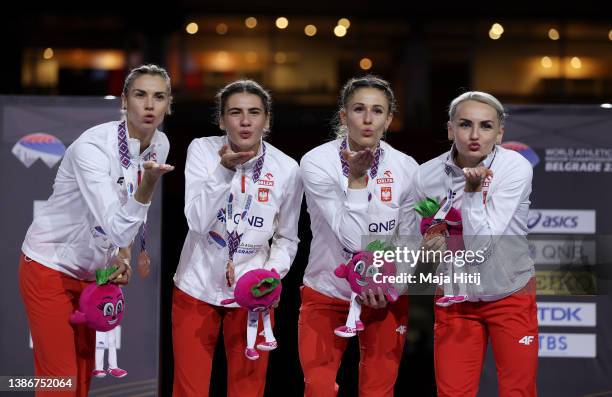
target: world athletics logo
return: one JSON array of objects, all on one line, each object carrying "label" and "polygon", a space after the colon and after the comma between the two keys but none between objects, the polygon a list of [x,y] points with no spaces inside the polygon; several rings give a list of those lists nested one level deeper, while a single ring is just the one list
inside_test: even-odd
[{"label": "world athletics logo", "polygon": [[28,169],[36,160],[40,159],[50,168],[57,164],[61,159],[66,151],[66,147],[59,139],[52,135],[45,133],[32,133],[21,138],[12,148],[12,152]]},{"label": "world athletics logo", "polygon": [[534,167],[540,162],[540,158],[534,150],[525,144],[521,142],[515,141],[509,141],[502,144],[501,146],[507,149],[515,151],[519,153],[531,163],[532,167]]}]

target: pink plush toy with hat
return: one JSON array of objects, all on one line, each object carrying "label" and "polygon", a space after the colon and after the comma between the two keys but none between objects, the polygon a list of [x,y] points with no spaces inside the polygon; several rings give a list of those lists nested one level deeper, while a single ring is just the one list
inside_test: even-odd
[{"label": "pink plush toy with hat", "polygon": [[256,339],[260,312],[263,317],[265,342],[257,344],[257,349],[264,351],[270,351],[277,348],[277,342],[273,334],[270,316],[270,307],[280,299],[282,288],[281,280],[279,275],[275,269],[270,270],[262,269],[255,269],[247,272],[238,279],[234,291],[234,299],[226,299],[220,302],[224,305],[235,303],[248,310],[247,333],[247,346],[245,352],[245,356],[251,360],[257,360],[260,354],[254,349]]},{"label": "pink plush toy with hat", "polygon": [[345,325],[339,326],[333,332],[338,336],[347,338],[355,336],[358,331],[362,331],[366,328],[360,318],[361,310],[361,306],[356,298],[364,292],[368,293],[371,291],[377,296],[380,287],[387,301],[394,302],[398,299],[398,293],[393,284],[389,282],[388,276],[396,276],[397,271],[395,263],[386,261],[381,258],[381,263],[375,263],[374,254],[375,251],[384,251],[390,249],[390,247],[385,247],[383,243],[377,240],[368,245],[365,251],[356,253],[347,264],[341,264],[335,269],[334,273],[337,277],[345,279],[348,281],[351,288],[351,300],[349,312]]},{"label": "pink plush toy with hat", "polygon": [[92,283],[85,288],[81,294],[79,300],[79,308],[70,316],[69,320],[71,324],[85,324],[89,327],[97,331],[106,332],[111,330],[122,323],[125,307],[125,300],[121,288],[117,285],[109,282],[108,277],[117,269],[111,268],[109,269],[98,269],[96,272],[96,282]]}]

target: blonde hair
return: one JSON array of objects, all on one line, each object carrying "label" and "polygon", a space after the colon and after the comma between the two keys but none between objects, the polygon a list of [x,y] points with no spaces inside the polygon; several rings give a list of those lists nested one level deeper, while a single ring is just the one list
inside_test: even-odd
[{"label": "blonde hair", "polygon": [[466,101],[471,100],[487,104],[495,109],[500,126],[503,126],[507,116],[503,106],[499,100],[492,95],[485,92],[477,91],[469,91],[460,95],[451,101],[449,108],[449,119],[451,122],[454,118],[459,104]]}]

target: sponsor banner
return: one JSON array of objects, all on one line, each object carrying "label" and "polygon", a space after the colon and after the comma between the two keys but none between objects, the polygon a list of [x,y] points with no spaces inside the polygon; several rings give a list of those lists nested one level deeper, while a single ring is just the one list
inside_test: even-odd
[{"label": "sponsor banner", "polygon": [[538,295],[594,295],[598,293],[596,276],[593,272],[583,271],[551,270],[536,270],[536,290]]},{"label": "sponsor banner", "polygon": [[[538,394],[544,396],[581,396],[602,394],[611,389],[611,376],[602,376],[612,365],[612,356],[608,341],[612,340],[612,310],[612,301],[603,297],[586,295],[609,295],[612,277],[612,209],[607,198],[612,190],[612,112],[597,105],[505,105],[510,116],[506,121],[502,146],[515,151],[530,162],[533,172],[528,240],[531,255],[535,262],[538,300],[538,313],[542,332],[562,334],[542,334],[539,343],[541,360],[538,369]],[[488,349],[477,397],[498,396],[498,380],[493,351]],[[523,348],[525,344],[517,343],[514,348]],[[517,335],[517,340],[531,335]],[[558,297],[567,302],[554,302]],[[596,301],[596,306],[586,305]]]},{"label": "sponsor banner", "polygon": [[595,241],[576,240],[560,240],[562,239],[540,240],[533,239],[529,241],[530,255],[536,265],[565,265],[569,264],[584,265],[596,265],[596,245]]},{"label": "sponsor banner", "polygon": [[596,358],[596,334],[550,333],[539,333],[539,357],[560,357],[567,358],[571,357],[586,358]]},{"label": "sponsor banner", "polygon": [[545,151],[545,172],[595,173],[608,172],[612,172],[612,149],[608,147],[584,147],[580,148],[570,147],[565,148],[547,148]]},{"label": "sponsor banner", "polygon": [[596,303],[581,303],[559,302],[537,302],[538,320],[539,326],[552,326],[575,327],[596,327]]},{"label": "sponsor banner", "polygon": [[552,209],[530,209],[528,219],[528,226],[530,233],[555,234],[594,234],[596,230],[596,210],[574,210]]}]

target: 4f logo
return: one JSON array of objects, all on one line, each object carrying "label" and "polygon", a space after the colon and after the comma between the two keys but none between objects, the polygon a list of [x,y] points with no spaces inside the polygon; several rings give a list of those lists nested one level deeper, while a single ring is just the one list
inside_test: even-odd
[{"label": "4f logo", "polygon": [[531,344],[534,341],[535,337],[533,336],[523,336],[519,341],[520,344],[523,344],[527,346]]},{"label": "4f logo", "polygon": [[269,172],[264,175],[266,179],[271,180],[273,179],[273,174]]},{"label": "4f logo", "polygon": [[390,178],[392,177],[392,174],[390,170],[386,170],[384,173],[385,177]]},{"label": "4f logo", "polygon": [[397,327],[395,331],[401,335],[404,335],[407,331],[407,326],[405,325],[401,325]]}]

